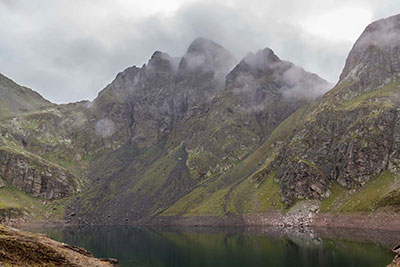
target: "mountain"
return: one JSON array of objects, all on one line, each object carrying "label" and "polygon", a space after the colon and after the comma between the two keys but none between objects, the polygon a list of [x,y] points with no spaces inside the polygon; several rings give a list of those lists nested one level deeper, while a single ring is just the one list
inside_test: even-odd
[{"label": "mountain", "polygon": [[53,105],[36,92],[28,88],[19,85],[14,82],[6,77],[0,73],[0,120],[11,116],[16,115],[38,109],[46,107]]},{"label": "mountain", "polygon": [[398,113],[400,101],[399,59],[400,55],[400,46],[398,40],[400,33],[400,16],[396,15],[370,24],[355,43],[348,57],[339,81],[335,87],[309,108],[302,123],[296,129],[285,144],[277,157],[266,172],[276,172],[275,180],[279,181],[284,202],[290,204],[297,200],[310,198],[323,199],[327,198],[331,200],[330,208],[339,211],[372,211],[384,206],[397,207],[398,194],[397,175],[400,157],[399,120]]},{"label": "mountain", "polygon": [[[325,92],[331,86],[319,77],[280,59],[269,48],[258,54],[275,55],[275,62],[269,62],[267,58],[260,59],[262,65],[249,65],[250,55],[234,67],[235,59],[225,48],[211,41],[199,37],[192,43],[179,61],[164,53],[157,51],[143,68],[132,67],[119,74],[113,82],[102,91],[89,107],[90,112],[96,117],[94,126],[99,135],[110,141],[113,149],[97,154],[90,165],[88,175],[94,182],[70,207],[71,213],[76,213],[83,220],[117,224],[126,223],[144,223],[169,207],[196,188],[218,178],[236,165],[265,141],[276,126],[301,106]],[[245,63],[255,75],[245,72],[242,67]],[[304,92],[293,96],[288,94],[291,90]],[[221,77],[228,77],[223,82]],[[121,203],[132,203],[127,206]]]},{"label": "mountain", "polygon": [[[44,205],[34,201],[36,209],[27,212],[65,219],[74,223],[93,224],[203,224],[207,225],[280,224],[309,224],[324,225],[335,220],[347,225],[353,225],[346,212],[372,212],[374,218],[383,218],[387,221],[397,217],[398,199],[399,130],[398,126],[399,84],[399,49],[397,39],[400,34],[400,15],[371,23],[364,31],[350,52],[339,81],[334,87],[318,76],[279,58],[269,47],[250,54],[239,61],[222,46],[204,38],[194,40],[183,55],[177,58],[160,51],[155,51],[146,64],[127,68],[99,93],[95,100],[62,105],[47,104],[16,114],[11,111],[0,123],[0,188],[5,194],[0,200],[21,214],[17,206],[26,206],[26,198],[38,197],[49,201]],[[389,212],[389,217],[375,215],[375,210]],[[329,217],[341,213],[340,218]],[[16,205],[9,199],[18,199]]]}]

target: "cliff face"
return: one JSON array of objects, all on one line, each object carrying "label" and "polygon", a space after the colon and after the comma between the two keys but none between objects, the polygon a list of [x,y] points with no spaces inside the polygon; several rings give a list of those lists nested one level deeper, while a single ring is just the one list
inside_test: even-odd
[{"label": "cliff face", "polygon": [[33,196],[48,199],[59,199],[68,196],[77,191],[80,186],[81,181],[68,172],[67,170],[33,155],[23,153],[7,148],[0,148],[0,160],[1,164],[0,169],[0,177],[4,177],[5,181],[10,183],[17,188]]}]

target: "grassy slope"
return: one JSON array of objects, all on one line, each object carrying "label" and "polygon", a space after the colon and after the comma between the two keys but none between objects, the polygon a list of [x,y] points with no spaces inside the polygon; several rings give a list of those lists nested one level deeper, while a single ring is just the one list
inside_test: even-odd
[{"label": "grassy slope", "polygon": [[267,178],[261,185],[257,186],[252,180],[253,176],[268,166],[279,147],[280,142],[283,142],[292,132],[300,121],[304,113],[308,109],[308,105],[301,108],[289,117],[276,128],[268,139],[262,146],[225,174],[221,176],[214,176],[203,182],[199,185],[190,193],[186,195],[162,214],[166,216],[177,215],[195,216],[200,215],[212,215],[219,216],[229,212],[262,212],[272,207],[281,208],[279,192],[279,186],[274,181],[272,176]]},{"label": "grassy slope", "polygon": [[386,171],[357,190],[348,190],[335,183],[331,187],[332,196],[322,201],[321,206],[321,212],[371,212],[379,209],[389,211],[400,212],[400,178],[399,176],[388,171]]},{"label": "grassy slope", "polygon": [[6,183],[6,187],[0,188],[0,216],[12,216],[10,217],[26,216],[34,220],[53,219],[60,219],[63,217],[64,209],[65,204],[70,200],[67,198],[62,200],[52,201],[44,200],[40,198],[33,197],[16,188],[10,183]]},{"label": "grassy slope", "polygon": [[[181,146],[168,153],[165,143],[162,142],[150,148],[138,148],[130,145],[126,145],[115,151],[101,153],[93,159],[91,166],[91,171],[89,175],[95,179],[94,183],[83,191],[78,202],[80,215],[89,217],[93,216],[105,220],[110,215],[111,219],[118,220],[119,217],[131,212],[135,216],[130,219],[136,220],[145,218],[156,215],[172,204],[196,184],[196,181],[190,178],[189,171],[185,164],[186,154],[185,149]],[[119,203],[129,203],[129,205],[122,205]]]},{"label": "grassy slope", "polygon": [[0,74],[0,119],[6,118],[6,117],[20,114],[44,107],[48,107],[52,105],[50,102],[45,99],[38,93],[28,88],[21,86],[17,84],[11,80]]},{"label": "grassy slope", "polygon": [[[254,177],[262,173],[277,152],[276,142],[285,140],[296,127],[305,113],[305,120],[309,120],[310,113],[305,111],[315,108],[315,103],[300,109],[277,127],[267,141],[257,150],[236,166],[221,177],[212,177],[205,181],[190,193],[182,198],[174,205],[165,211],[162,215],[169,216],[174,215],[193,216],[206,215],[221,216],[228,213],[256,213],[265,212],[271,209],[284,209],[284,205],[280,202],[279,186],[274,180],[274,173],[271,173],[259,183]],[[382,210],[394,212],[400,212],[400,176],[396,174],[386,171],[357,190],[347,190],[336,183],[332,184],[330,189],[332,195],[321,202],[321,212],[372,212],[378,210]],[[393,98],[398,95],[400,86],[398,83],[392,83],[382,88],[357,97],[351,101],[333,105],[335,110],[350,110],[378,105],[382,108],[392,107]],[[377,103],[377,99],[384,102],[384,104]]]}]

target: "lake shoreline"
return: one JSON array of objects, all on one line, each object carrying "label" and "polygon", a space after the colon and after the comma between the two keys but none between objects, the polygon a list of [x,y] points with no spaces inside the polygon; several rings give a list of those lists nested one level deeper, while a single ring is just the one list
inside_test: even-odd
[{"label": "lake shoreline", "polygon": [[234,215],[222,217],[210,216],[166,216],[158,217],[144,225],[187,226],[267,226],[290,227],[313,227],[336,228],[361,229],[388,230],[389,231],[400,231],[400,215],[392,213],[376,212],[378,213],[345,213],[341,214],[321,213],[313,214],[307,217],[289,215],[279,212],[270,212],[268,213],[256,214]]},{"label": "lake shoreline", "polygon": [[119,224],[102,224],[78,223],[78,221],[60,220],[26,221],[16,220],[9,224],[4,224],[17,228],[48,228],[73,226],[100,225],[159,226],[196,227],[231,227],[254,226],[290,227],[299,228],[307,227],[328,228],[362,229],[400,231],[400,214],[386,212],[362,213],[339,213],[335,214],[331,213],[312,212],[289,214],[291,213],[283,213],[279,211],[272,211],[267,213],[231,215],[217,216],[161,216],[143,221],[139,222],[130,222],[124,221]]}]

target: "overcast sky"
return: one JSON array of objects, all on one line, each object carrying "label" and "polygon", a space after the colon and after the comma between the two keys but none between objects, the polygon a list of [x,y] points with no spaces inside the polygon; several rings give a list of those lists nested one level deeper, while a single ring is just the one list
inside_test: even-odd
[{"label": "overcast sky", "polygon": [[194,0],[84,0],[77,1],[64,0],[0,0],[0,72],[17,82],[38,91],[46,98],[54,102],[61,103],[95,98],[98,92],[114,79],[117,73],[132,65],[140,66],[147,61],[155,50],[161,50],[173,56],[181,56],[193,39],[200,36],[213,40],[227,48],[240,60],[249,52],[268,47],[274,50],[277,55],[321,76],[331,82],[336,82],[343,67],[345,59],[353,44],[366,26],[374,20],[400,13],[400,2],[396,0],[227,0],[220,1]]}]

